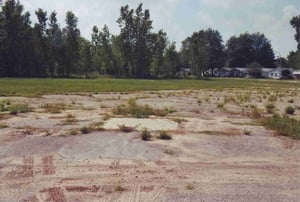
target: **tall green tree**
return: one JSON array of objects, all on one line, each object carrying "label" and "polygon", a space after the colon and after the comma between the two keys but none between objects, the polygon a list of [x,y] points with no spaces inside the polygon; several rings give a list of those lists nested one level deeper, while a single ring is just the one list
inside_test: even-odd
[{"label": "tall green tree", "polygon": [[78,28],[77,29],[78,19],[73,12],[69,11],[66,14],[66,26],[63,30],[64,39],[65,45],[65,49],[64,53],[65,57],[64,62],[64,76],[70,76],[70,75],[73,70],[75,73],[78,67],[80,47],[79,46],[80,32]]},{"label": "tall green tree", "polygon": [[47,16],[47,12],[41,9],[38,9],[35,13],[39,22],[35,24],[33,31],[33,42],[32,42],[34,49],[35,53],[34,51],[35,62],[34,67],[30,68],[34,71],[34,75],[40,77],[46,77],[49,65],[48,56],[49,55],[48,48],[48,43],[46,34],[47,24],[47,20],[48,20]]},{"label": "tall green tree", "polygon": [[0,76],[4,76],[6,72],[4,59],[5,59],[3,54],[4,54],[5,49],[3,45],[4,43],[5,37],[5,33],[6,35],[4,28],[5,23],[5,19],[4,15],[2,11],[2,1],[0,1],[1,5],[0,3]]},{"label": "tall green tree", "polygon": [[60,28],[57,21],[57,14],[54,10],[50,15],[49,17],[49,21],[47,30],[46,30],[48,42],[49,44],[49,56],[48,60],[49,66],[48,72],[49,76],[53,77],[56,76],[62,76],[64,71],[63,69],[63,65],[64,47],[62,30]]},{"label": "tall green tree", "polygon": [[189,37],[182,42],[182,46],[181,50],[183,59],[186,62],[191,65],[193,75],[194,75],[199,78],[205,76],[205,72],[207,71],[209,63],[209,43],[206,32],[203,30],[198,31],[200,32],[195,32]]},{"label": "tall green tree", "polygon": [[299,51],[300,49],[300,15],[298,16],[296,16],[291,19],[290,24],[291,24],[294,29],[295,27],[296,32],[295,36],[295,40],[296,40],[298,44],[297,48],[298,48]]},{"label": "tall green tree", "polygon": [[[167,46],[168,42],[167,33],[160,29],[158,33],[153,33],[152,36],[152,44],[153,42],[152,51],[151,68],[150,70],[152,75],[158,77],[163,74],[162,70],[162,66],[164,61],[164,56]],[[169,48],[170,51],[170,47],[172,47],[171,45]]]},{"label": "tall green tree", "polygon": [[287,59],[288,57],[288,61],[289,67],[295,69],[300,70],[300,50],[296,51],[291,51],[288,56]]},{"label": "tall green tree", "polygon": [[289,65],[291,68],[300,69],[300,14],[299,16],[295,16],[291,19],[290,23],[292,26],[296,31],[295,36],[295,40],[296,40],[298,44],[297,49],[297,51],[291,51],[288,57],[288,61]]},{"label": "tall green tree", "polygon": [[227,42],[227,53],[228,65],[231,67],[245,67],[249,64],[255,62],[260,64],[264,67],[270,68],[274,67],[274,58],[275,58],[271,43],[263,34],[259,33],[250,34],[246,33],[238,36],[238,37],[234,36],[230,38]]},{"label": "tall green tree", "polygon": [[163,59],[163,64],[161,72],[163,77],[168,78],[173,78],[177,76],[180,70],[180,58],[178,52],[176,51],[176,47],[175,42],[171,42],[166,49]]},{"label": "tall green tree", "polygon": [[0,52],[1,58],[2,74],[9,77],[18,76],[24,76],[24,67],[29,60],[30,62],[30,46],[28,43],[31,41],[30,36],[30,32],[31,30],[29,16],[31,15],[27,12],[23,14],[23,7],[18,1],[12,0],[7,0],[2,7],[1,18],[0,22],[1,30],[1,34],[0,38],[1,42],[0,47],[1,45]]},{"label": "tall green tree", "polygon": [[208,62],[208,68],[211,69],[212,72],[214,68],[219,68],[224,66],[226,58],[225,51],[225,46],[224,46],[222,37],[219,31],[208,28],[210,29],[205,30],[205,34],[208,42],[208,57],[209,55]]},{"label": "tall green tree", "polygon": [[184,67],[192,67],[193,74],[197,76],[197,77],[206,76],[207,70],[209,69],[213,70],[214,68],[218,68],[223,66],[225,61],[225,45],[224,47],[221,34],[216,30],[210,29],[205,30],[201,30],[192,34],[193,35],[189,37],[182,42],[181,53],[181,60]]},{"label": "tall green tree", "polygon": [[77,73],[81,75],[85,75],[86,79],[87,78],[91,77],[93,72],[94,72],[93,68],[92,57],[92,46],[91,42],[81,37],[79,41],[80,43],[80,51],[79,64],[79,68]]},{"label": "tall green tree", "polygon": [[116,64],[112,48],[112,36],[110,33],[109,29],[105,24],[103,28],[100,32],[96,26],[93,27],[92,40],[93,47],[94,63],[98,70],[101,74],[109,74],[114,75],[116,71],[115,68],[116,68]]},{"label": "tall green tree", "polygon": [[123,42],[120,47],[121,51],[124,55],[125,61],[125,65],[129,70],[130,75],[137,78],[144,78],[150,75],[151,51],[151,36],[152,22],[150,18],[150,13],[147,9],[143,11],[142,4],[139,4],[136,10],[130,9],[128,5],[121,7],[120,17],[117,21],[121,29],[120,36]]}]

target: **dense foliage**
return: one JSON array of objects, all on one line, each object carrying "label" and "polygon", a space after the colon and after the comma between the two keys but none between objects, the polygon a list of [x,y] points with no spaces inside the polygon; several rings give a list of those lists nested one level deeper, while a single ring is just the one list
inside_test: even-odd
[{"label": "dense foliage", "polygon": [[[72,11],[66,12],[64,28],[59,25],[57,19],[57,13],[54,11],[49,14],[44,9],[39,9],[34,13],[37,20],[35,24],[31,23],[30,12],[25,12],[21,2],[14,0],[1,1],[0,18],[0,77],[94,77],[102,75],[109,75],[115,77],[138,78],[171,78],[189,76],[202,77],[208,74],[208,69],[218,68],[226,65],[230,67],[244,67],[255,62],[265,67],[274,67],[274,54],[270,42],[264,35],[259,33],[251,34],[246,33],[239,36],[234,36],[229,39],[225,46],[221,35],[217,30],[209,29],[195,32],[184,40],[179,52],[174,42],[169,41],[166,33],[162,30],[153,32],[152,22],[149,10],[144,9],[140,3],[136,9],[132,9],[127,5],[120,8],[120,17],[116,20],[120,28],[120,33],[116,35],[111,34],[107,25],[102,28],[94,26],[91,31],[91,41],[83,38],[77,26],[79,20]],[[286,64],[295,67],[299,67],[299,50],[291,53]],[[299,17],[294,17],[290,24],[296,28],[297,33],[295,37],[299,43]]]}]

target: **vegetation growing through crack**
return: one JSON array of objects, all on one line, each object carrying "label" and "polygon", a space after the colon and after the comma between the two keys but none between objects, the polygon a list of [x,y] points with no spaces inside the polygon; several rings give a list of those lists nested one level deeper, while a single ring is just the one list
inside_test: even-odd
[{"label": "vegetation growing through crack", "polygon": [[141,105],[137,104],[136,99],[132,98],[130,100],[129,98],[127,105],[120,105],[113,109],[113,113],[117,115],[122,115],[127,116],[129,115],[138,118],[147,118],[151,115],[160,116],[165,116],[171,111],[168,109],[155,109],[148,105]]},{"label": "vegetation growing through crack", "polygon": [[267,128],[272,129],[277,131],[279,135],[287,136],[292,138],[295,139],[300,139],[300,121],[298,120],[296,120],[285,115],[283,116],[281,116],[277,114],[276,113],[273,117],[265,118],[262,120],[262,124],[267,127]]}]

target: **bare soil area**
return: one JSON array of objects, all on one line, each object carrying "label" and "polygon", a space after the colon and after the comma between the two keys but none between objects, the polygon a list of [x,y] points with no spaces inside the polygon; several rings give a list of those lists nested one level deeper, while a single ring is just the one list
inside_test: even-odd
[{"label": "bare soil area", "polygon": [[[221,91],[212,90],[190,91],[171,91],[124,93],[108,93],[73,95],[47,95],[35,98],[15,97],[0,97],[0,101],[9,99],[11,103],[26,103],[32,108],[31,112],[14,115],[4,112],[0,114],[0,167],[0,201],[7,202],[21,201],[34,202],[51,201],[55,202],[82,201],[205,201],[290,201],[300,201],[300,142],[286,137],[277,136],[275,131],[266,130],[252,116],[253,108],[268,117],[264,104],[274,102],[276,113],[284,113],[285,106],[292,105],[297,110],[293,118],[300,119],[300,94],[293,89],[282,92],[273,92],[269,89],[241,90],[230,89]],[[125,105],[130,98],[135,98],[138,104],[150,106],[154,109],[165,109],[170,113],[160,117],[152,115],[147,118],[139,119],[134,117],[114,114],[113,109],[119,105]],[[140,133],[146,127],[153,137],[150,141],[142,141]],[[171,140],[163,140],[156,138],[163,129],[173,136]],[[136,130],[126,133],[119,129],[120,125],[131,127]],[[88,129],[87,134],[82,134],[84,127]]]}]

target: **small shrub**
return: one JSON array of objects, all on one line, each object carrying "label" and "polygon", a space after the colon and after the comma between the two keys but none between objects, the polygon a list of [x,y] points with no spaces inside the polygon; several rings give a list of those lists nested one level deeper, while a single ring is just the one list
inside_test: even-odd
[{"label": "small shrub", "polygon": [[251,117],[255,119],[259,119],[263,116],[262,115],[260,110],[256,108],[253,108],[252,110]]},{"label": "small shrub", "polygon": [[174,108],[173,107],[169,108],[164,108],[166,109],[161,111],[165,113],[161,116],[165,116],[169,113],[174,113],[178,111]]},{"label": "small shrub", "polygon": [[102,122],[97,122],[99,123],[95,123],[90,126],[90,129],[94,131],[105,131],[105,128],[103,127],[104,123]]},{"label": "small shrub", "polygon": [[265,106],[267,112],[269,113],[273,113],[275,108],[274,104],[272,103],[267,103]]},{"label": "small shrub", "polygon": [[197,102],[200,106],[202,104],[202,100],[199,98],[198,97]]},{"label": "small shrub", "polygon": [[193,190],[195,188],[192,184],[188,184],[187,186],[186,184],[186,189],[189,190]]},{"label": "small shrub", "polygon": [[222,109],[224,109],[225,105],[225,103],[218,103],[217,106],[217,108]]},{"label": "small shrub", "polygon": [[[75,130],[71,130],[70,132],[71,133],[69,134],[74,136],[78,134],[79,133]],[[82,132],[82,131],[81,130],[81,132]]]},{"label": "small shrub", "polygon": [[49,136],[52,135],[50,131],[48,129],[45,133],[45,136]]},{"label": "small shrub", "polygon": [[31,109],[28,104],[13,104],[15,105],[11,105],[7,107],[7,109],[10,113],[11,114],[15,114],[13,115],[20,113],[26,113],[31,111]]},{"label": "small shrub", "polygon": [[294,107],[290,106],[289,106],[285,108],[285,113],[289,115],[294,115],[295,111],[296,111]]},{"label": "small shrub", "polygon": [[46,104],[42,107],[45,109],[45,112],[53,114],[57,114],[62,113],[60,112],[66,109],[66,105],[64,104]]},{"label": "small shrub", "polygon": [[277,96],[273,95],[271,95],[270,97],[269,95],[268,101],[271,102],[276,102],[277,100]]},{"label": "small shrub", "polygon": [[204,98],[205,102],[210,103],[210,97],[206,97]]},{"label": "small shrub", "polygon": [[244,134],[248,136],[252,135],[251,134],[251,131],[247,129],[244,129]]},{"label": "small shrub", "polygon": [[279,135],[287,136],[292,138],[295,139],[300,139],[300,121],[298,120],[296,120],[287,116],[286,115],[282,117],[276,114],[272,117],[263,119],[262,122],[263,125],[268,128],[277,131]]},{"label": "small shrub", "polygon": [[129,99],[127,105],[120,105],[113,109],[113,113],[119,115],[123,115],[128,116],[126,115],[131,115],[137,118],[146,118],[150,116],[151,115],[162,116],[166,116],[172,110],[166,109],[154,109],[151,107],[147,105],[139,105],[137,104],[135,99],[131,98],[133,99]]},{"label": "small shrub", "polygon": [[236,102],[235,97],[231,96],[225,96],[224,99],[224,103],[231,103],[229,102],[235,103]]},{"label": "small shrub", "polygon": [[152,136],[150,132],[146,129],[144,129],[141,134],[141,139],[145,141],[147,141],[151,140]]},{"label": "small shrub", "polygon": [[166,140],[171,140],[172,138],[171,134],[170,136],[166,131],[160,131],[160,133],[158,137],[159,139]]},{"label": "small shrub", "polygon": [[77,123],[77,121],[74,115],[70,114],[69,113],[66,117],[66,121],[65,119],[64,124],[74,124],[76,121]]},{"label": "small shrub", "polygon": [[0,112],[3,112],[8,111],[8,106],[12,105],[11,104],[10,100],[2,100],[0,103]]},{"label": "small shrub", "polygon": [[85,126],[81,128],[80,129],[80,130],[82,134],[86,134],[90,133],[90,128]]},{"label": "small shrub", "polygon": [[115,189],[115,191],[120,192],[122,192],[126,190],[125,188],[124,188],[120,185],[118,185]]},{"label": "small shrub", "polygon": [[110,115],[106,113],[107,114],[104,114],[103,120],[106,121],[110,119],[112,117]]},{"label": "small shrub", "polygon": [[174,118],[171,120],[177,123],[180,124],[184,122],[187,122],[187,120],[183,118],[175,117],[177,118]]},{"label": "small shrub", "polygon": [[4,124],[0,124],[0,129],[8,128],[8,125]]},{"label": "small shrub", "polygon": [[165,150],[164,153],[169,155],[173,155],[174,153],[174,151],[170,150]]},{"label": "small shrub", "polygon": [[120,130],[120,131],[128,133],[133,131],[136,129],[133,127],[127,126],[123,124],[122,125],[118,125],[118,126]]}]

